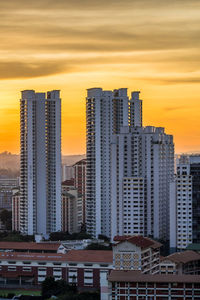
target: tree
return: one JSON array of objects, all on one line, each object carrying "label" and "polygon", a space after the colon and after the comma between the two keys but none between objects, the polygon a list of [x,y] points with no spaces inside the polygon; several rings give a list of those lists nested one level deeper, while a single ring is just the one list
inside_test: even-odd
[{"label": "tree", "polygon": [[75,240],[90,239],[91,237],[90,235],[85,232],[73,233],[71,234],[67,232],[63,232],[59,231],[58,232],[54,232],[50,233],[49,240],[53,241],[64,240],[62,241],[67,240]]},{"label": "tree", "polygon": [[110,242],[110,238],[104,235],[100,234],[98,235],[98,239],[101,239],[105,241]]},{"label": "tree", "polygon": [[56,282],[54,277],[47,277],[42,283],[41,293],[43,298],[50,298],[56,288],[57,287]]},{"label": "tree", "polygon": [[111,244],[108,246],[102,245],[97,243],[93,243],[89,245],[84,249],[87,250],[112,250],[112,246]]},{"label": "tree", "polygon": [[5,227],[6,230],[11,230],[12,228],[12,212],[5,209],[3,209],[0,213],[0,219],[2,223]]},{"label": "tree", "polygon": [[47,277],[42,283],[42,297],[45,299],[49,298],[54,295],[54,296],[66,294],[71,293],[69,294],[74,294],[78,291],[77,290],[76,286],[70,286],[67,282],[63,280],[57,280],[56,282],[54,277]]}]

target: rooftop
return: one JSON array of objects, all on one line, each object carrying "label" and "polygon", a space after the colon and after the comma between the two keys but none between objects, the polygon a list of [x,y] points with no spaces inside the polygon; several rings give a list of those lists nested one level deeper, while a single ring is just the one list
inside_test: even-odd
[{"label": "rooftop", "polygon": [[107,263],[112,264],[113,258],[112,254],[113,255],[112,251],[94,250],[70,250],[67,254],[47,253],[39,253],[17,252],[0,252],[0,260],[17,260],[22,261],[20,260],[33,261],[56,261],[75,262],[81,262],[88,263],[86,262],[97,263]]},{"label": "rooftop", "polygon": [[143,249],[148,248],[158,248],[162,246],[162,244],[149,238],[138,235],[136,236],[115,236],[113,241],[121,243],[122,242],[127,241]]},{"label": "rooftop", "polygon": [[97,262],[108,263],[112,264],[113,262],[113,253],[112,251],[98,250],[72,250],[67,253],[67,259],[68,261],[81,262]]},{"label": "rooftop", "polygon": [[200,283],[200,275],[159,275],[143,274],[139,271],[135,271],[131,270],[130,271],[116,270],[112,270],[109,276],[108,275],[108,280],[112,282],[118,281],[121,282],[154,282],[173,283],[179,283],[177,282],[184,283]]},{"label": "rooftop", "polygon": [[19,261],[23,260],[30,261],[52,261],[50,262],[57,261],[67,261],[67,259],[66,254],[48,253],[38,253],[12,252],[7,253],[3,252],[0,252],[0,259],[3,260],[8,260],[12,261],[12,260],[16,261],[17,260]]},{"label": "rooftop", "polygon": [[187,263],[191,261],[198,260],[200,260],[200,254],[194,251],[188,250],[181,252],[177,252],[172,254],[168,256],[163,258],[163,260],[168,260],[172,261],[176,263]]},{"label": "rooftop", "polygon": [[45,243],[27,242],[12,242],[0,241],[0,249],[5,250],[15,250],[26,249],[27,251],[32,250],[47,250],[51,251],[52,250],[57,251],[57,250],[61,244],[62,243]]}]

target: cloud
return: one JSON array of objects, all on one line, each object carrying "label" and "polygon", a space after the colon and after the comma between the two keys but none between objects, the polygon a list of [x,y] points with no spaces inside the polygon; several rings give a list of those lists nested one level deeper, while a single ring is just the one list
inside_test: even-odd
[{"label": "cloud", "polygon": [[145,80],[149,80],[153,81],[158,84],[170,85],[183,84],[199,84],[200,82],[200,77],[190,77],[186,78],[161,78],[163,79],[159,78],[158,78],[153,79],[149,78]]},{"label": "cloud", "polygon": [[33,9],[33,8],[38,9],[54,10],[59,9],[70,9],[72,10],[77,9],[88,10],[99,9],[103,10],[114,9],[120,9],[130,7],[150,8],[154,9],[160,7],[169,7],[173,8],[177,6],[180,7],[195,7],[199,5],[199,0],[170,0],[166,1],[158,0],[110,0],[111,1],[104,0],[98,1],[100,0],[61,0],[57,1],[51,0],[37,0],[33,1],[21,0],[10,0],[8,1],[0,1],[0,8],[3,9],[24,8]]},{"label": "cloud", "polygon": [[185,109],[187,107],[181,106],[172,106],[170,107],[164,107],[163,110],[167,112],[172,112],[173,111]]},{"label": "cloud", "polygon": [[[165,1],[157,0],[113,0],[109,1],[83,0],[61,0],[57,1],[49,0],[37,0],[33,1],[17,0],[0,1],[0,35],[1,43],[0,60],[4,58],[4,62],[0,62],[0,79],[17,78],[24,78],[53,75],[59,73],[81,71],[82,66],[85,66],[85,70],[100,64],[130,65],[143,64],[147,69],[150,64],[154,64],[154,70],[163,73],[169,67],[183,71],[194,71],[200,68],[200,56],[199,52],[200,44],[199,38],[200,34],[199,23],[200,19],[197,8],[200,7],[200,1],[176,0]],[[167,79],[152,79],[160,84],[171,84]],[[45,57],[43,61],[37,58],[41,56]],[[158,71],[158,64],[163,64]],[[64,59],[58,59],[62,56],[68,57]]]},{"label": "cloud", "polygon": [[53,75],[55,74],[69,71],[72,68],[68,67],[68,68],[60,62],[48,62],[50,61],[42,62],[34,62],[36,63],[26,62],[9,61],[7,62],[0,62],[0,79],[10,79],[25,78],[29,78],[36,77]]}]

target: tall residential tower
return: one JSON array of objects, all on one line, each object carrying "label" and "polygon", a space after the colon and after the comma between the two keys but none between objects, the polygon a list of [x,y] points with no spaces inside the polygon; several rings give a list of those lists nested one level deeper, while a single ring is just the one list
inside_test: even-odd
[{"label": "tall residential tower", "polygon": [[104,91],[100,88],[93,88],[88,90],[86,106],[86,111],[87,131],[86,135],[87,143],[87,155],[86,178],[86,218],[87,232],[96,237],[100,234],[103,234],[110,237],[111,229],[111,221],[110,217],[111,213],[111,193],[110,189],[111,177],[111,171],[110,167],[111,161],[111,154],[110,149],[112,134],[119,132],[121,126],[128,126],[129,120],[128,112],[129,110],[129,102],[127,94],[127,89],[120,89],[112,91]]},{"label": "tall residential tower", "polygon": [[179,162],[177,165],[177,173],[174,181],[171,185],[170,204],[170,247],[172,252],[177,250],[180,251],[184,250],[189,244],[194,243],[200,243],[200,155],[189,155],[191,156],[182,155],[179,160]]},{"label": "tall residential tower", "polygon": [[111,237],[118,235],[128,235],[137,234],[145,236],[151,236],[158,239],[169,240],[169,205],[170,187],[169,183],[173,181],[174,171],[174,151],[173,136],[165,134],[164,128],[150,126],[142,127],[121,127],[120,133],[113,135],[111,150],[111,201],[112,205],[111,210]]},{"label": "tall residential tower", "polygon": [[20,103],[20,117],[21,147],[20,151],[21,155],[20,174],[21,180],[20,193],[21,191],[20,206],[20,231],[25,234],[47,234],[56,231],[61,230],[61,105],[60,92],[56,90],[45,93],[37,93],[33,90],[26,90],[22,92],[22,97]]},{"label": "tall residential tower", "polygon": [[174,172],[174,151],[173,136],[165,134],[164,128],[158,128],[151,126],[143,127],[142,122],[142,101],[139,97],[140,91],[131,92],[131,98],[129,99],[127,93],[127,89],[122,89],[111,91],[104,91],[100,88],[88,89],[87,106],[86,110],[87,116],[87,161],[86,184],[86,223],[88,232],[94,236],[102,234],[112,238],[116,235],[130,235],[134,234],[149,235],[156,238],[169,239],[169,184],[173,180]]}]

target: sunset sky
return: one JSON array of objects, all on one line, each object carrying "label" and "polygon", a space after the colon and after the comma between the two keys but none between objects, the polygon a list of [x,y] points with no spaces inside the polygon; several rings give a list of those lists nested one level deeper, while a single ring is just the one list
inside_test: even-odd
[{"label": "sunset sky", "polygon": [[85,106],[86,88],[101,87],[105,89],[112,89],[125,87],[129,88],[129,95],[132,90],[140,90],[143,103],[144,125],[152,125],[165,127],[167,133],[174,135],[175,147],[176,152],[200,151],[200,0],[194,0],[105,0],[10,0],[0,2],[0,152],[7,150],[14,153],[19,153],[19,107],[20,91],[26,89],[34,89],[38,92],[56,89],[61,89],[62,105],[62,154],[80,154],[85,153]]}]

